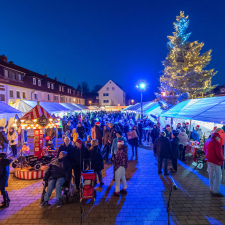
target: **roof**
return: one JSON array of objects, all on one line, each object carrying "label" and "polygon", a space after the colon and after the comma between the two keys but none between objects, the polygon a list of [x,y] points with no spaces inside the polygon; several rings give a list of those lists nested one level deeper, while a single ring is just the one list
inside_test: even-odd
[{"label": "roof", "polygon": [[52,118],[50,114],[42,107],[38,104],[33,108],[20,119],[24,120],[33,119],[38,119],[43,115],[47,118]]},{"label": "roof", "polygon": [[123,91],[121,87],[119,86],[121,85],[119,85],[110,79],[109,81],[105,83],[106,84],[102,86],[102,88],[97,92],[99,93],[102,89],[103,88],[108,84],[108,82],[112,81],[110,82],[112,82]]},{"label": "roof", "polygon": [[5,119],[6,121],[10,119],[8,118],[14,118],[17,113],[18,116],[22,116],[22,112],[12,107],[1,101],[0,102],[0,119]]},{"label": "roof", "polygon": [[[26,88],[33,88],[36,90],[46,91],[52,93],[76,97],[80,97],[77,90],[73,87],[71,86],[51,78],[46,75],[43,75],[22,67],[10,62],[5,61],[1,55],[0,60],[0,66],[6,67],[10,69],[15,70],[24,74],[23,81],[12,80],[10,79],[6,79],[3,74],[0,73],[0,82],[2,83],[9,84]],[[56,87],[60,86],[64,86],[65,87],[64,92],[60,92],[59,89],[54,87],[54,89],[48,88],[46,90],[47,84],[47,82],[53,83]],[[41,86],[35,85],[34,86],[30,79],[34,77],[42,80],[42,84]],[[75,90],[77,94],[73,94],[73,90],[70,95],[66,89],[70,89]]]},{"label": "roof", "polygon": [[77,104],[71,103],[78,107],[82,110],[88,110],[90,109],[86,106],[79,104]]},{"label": "roof", "polygon": [[79,107],[72,103],[60,103],[61,105],[72,111],[81,111],[81,109]]},{"label": "roof", "polygon": [[[39,102],[39,105],[43,107],[45,110],[51,114],[58,114],[62,112],[69,112],[71,111],[62,105],[56,102]],[[19,109],[21,109],[22,112],[26,113],[36,106],[37,105],[37,101],[33,101],[21,100],[14,104],[14,108]]]},{"label": "roof", "polygon": [[208,122],[221,123],[225,123],[225,116],[223,112],[225,111],[225,95],[220,97],[203,98],[197,99],[192,99],[184,101],[175,106],[169,110],[161,114],[160,116],[165,117],[169,117],[186,119],[202,121]]}]

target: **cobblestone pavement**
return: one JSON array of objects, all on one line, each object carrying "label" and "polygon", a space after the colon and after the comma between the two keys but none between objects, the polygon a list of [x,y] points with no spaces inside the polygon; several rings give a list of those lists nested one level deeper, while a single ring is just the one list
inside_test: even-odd
[{"label": "cobblestone pavement", "polygon": [[[172,192],[170,210],[170,224],[225,224],[225,198],[221,198],[211,197],[208,185],[208,178],[206,168],[193,170],[194,166],[190,161],[185,163],[179,162],[178,173],[167,177],[157,175],[157,163],[151,150],[140,148],[138,161],[134,160],[129,157],[129,167],[126,173],[128,188],[128,194],[119,198],[113,196],[115,184],[112,180],[113,176],[113,170],[112,166],[107,166],[103,173],[105,185],[101,188],[97,185],[97,199],[94,205],[90,202],[85,204],[84,207],[86,214],[84,224],[98,225],[107,225],[116,224],[120,225],[127,224],[142,224],[146,225],[151,224],[168,224],[167,203],[172,182],[171,177],[173,178],[179,189]],[[75,199],[71,199],[71,202],[58,209],[55,207],[55,197],[50,202],[52,205],[46,208],[39,208],[40,197],[42,190],[42,181],[38,180],[28,181],[20,180],[10,175],[8,192],[11,199],[10,207],[0,211],[0,224],[26,224],[39,225],[43,224],[56,225],[69,225],[80,224],[80,206]],[[222,185],[222,193],[225,194],[225,187]],[[131,150],[129,148],[129,155]]]}]

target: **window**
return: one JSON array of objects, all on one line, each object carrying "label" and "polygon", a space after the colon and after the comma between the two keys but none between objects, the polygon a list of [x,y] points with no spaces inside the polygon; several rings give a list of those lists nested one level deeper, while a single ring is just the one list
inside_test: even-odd
[{"label": "window", "polygon": [[51,89],[54,89],[54,84],[52,82],[51,87]]},{"label": "window", "polygon": [[9,74],[8,70],[5,70],[5,78],[9,78]]},{"label": "window", "polygon": [[5,101],[5,95],[4,94],[0,94],[0,101]]},{"label": "window", "polygon": [[21,81],[22,79],[22,78],[21,74],[18,74],[17,77],[18,81]]},{"label": "window", "polygon": [[62,86],[62,92],[64,92],[64,86]]},{"label": "window", "polygon": [[59,87],[59,91],[61,91],[61,84]]},{"label": "window", "polygon": [[109,100],[105,100],[102,102],[106,103],[109,103]]},{"label": "window", "polygon": [[14,98],[14,95],[13,90],[10,90],[9,93],[10,98]]},{"label": "window", "polygon": [[37,100],[38,99],[37,94],[34,94],[34,99]]},{"label": "window", "polygon": [[10,70],[9,73],[9,78],[13,80],[17,79],[16,78],[16,73],[15,72]]},{"label": "window", "polygon": [[50,101],[50,94],[48,94],[48,101]]},{"label": "window", "polygon": [[47,82],[47,87],[50,88],[50,84],[51,83]]},{"label": "window", "polygon": [[60,101],[62,104],[64,101],[64,97],[62,95]]},{"label": "window", "polygon": [[112,91],[116,90],[115,89],[115,87],[112,87]]},{"label": "window", "polygon": [[74,89],[73,92],[74,96],[76,93]]},{"label": "window", "polygon": [[103,93],[103,96],[109,96],[109,93]]},{"label": "window", "polygon": [[22,92],[23,99],[26,99],[26,92]]},{"label": "window", "polygon": [[71,103],[72,102],[70,97],[69,99],[69,103]]},{"label": "window", "polygon": [[20,92],[18,91],[16,91],[16,97],[19,98],[20,98]]},{"label": "window", "polygon": [[68,93],[70,93],[70,89],[68,89]]},{"label": "window", "polygon": [[54,95],[54,101],[58,101],[58,96]]},{"label": "window", "polygon": [[38,79],[38,86],[41,86],[41,81],[42,80]]},{"label": "window", "polygon": [[36,78],[33,78],[33,85],[36,85]]},{"label": "window", "polygon": [[108,88],[107,86],[106,91],[109,91],[109,87]]}]

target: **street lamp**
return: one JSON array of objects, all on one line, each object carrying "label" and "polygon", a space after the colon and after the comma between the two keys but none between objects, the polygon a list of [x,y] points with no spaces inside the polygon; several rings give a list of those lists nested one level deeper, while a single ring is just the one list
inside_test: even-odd
[{"label": "street lamp", "polygon": [[90,106],[92,102],[93,101],[89,101]]},{"label": "street lamp", "polygon": [[162,96],[165,97],[166,96],[166,92],[162,92]]},{"label": "street lamp", "polygon": [[133,106],[134,101],[133,98],[131,101],[131,102]]},{"label": "street lamp", "polygon": [[140,82],[137,86],[136,84],[136,88],[141,92],[141,120],[143,116],[142,113],[143,115],[143,108],[142,99],[142,95],[143,91],[145,91],[147,87],[147,84],[143,82]]}]

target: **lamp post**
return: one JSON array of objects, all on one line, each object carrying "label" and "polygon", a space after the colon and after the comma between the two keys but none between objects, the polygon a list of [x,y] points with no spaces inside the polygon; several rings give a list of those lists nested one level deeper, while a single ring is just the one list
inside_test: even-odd
[{"label": "lamp post", "polygon": [[143,116],[143,108],[142,95],[143,91],[145,91],[147,87],[146,83],[142,82],[141,82],[137,85],[136,86],[136,87],[139,91],[140,89],[141,95],[141,120]]},{"label": "lamp post", "polygon": [[92,101],[89,101],[89,105],[93,104],[92,103]]},{"label": "lamp post", "polygon": [[131,103],[133,106],[134,101],[132,98]]}]

